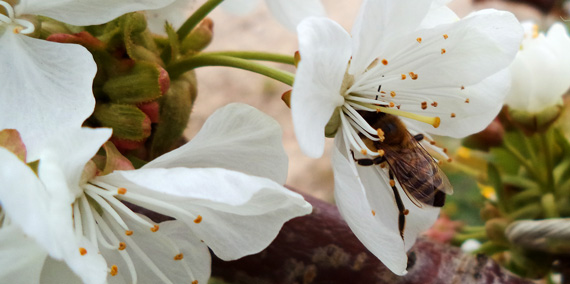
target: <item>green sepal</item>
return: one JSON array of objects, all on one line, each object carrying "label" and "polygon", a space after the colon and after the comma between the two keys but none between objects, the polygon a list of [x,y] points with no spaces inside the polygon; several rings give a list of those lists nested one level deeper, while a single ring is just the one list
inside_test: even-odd
[{"label": "green sepal", "polygon": [[181,138],[184,130],[187,126],[191,109],[197,95],[196,79],[194,71],[190,71],[178,77],[177,79],[172,81],[169,91],[159,100],[161,106],[160,111],[160,120],[156,127],[152,138],[151,151],[151,158],[157,157],[173,149],[175,145]]},{"label": "green sepal", "polygon": [[0,131],[0,146],[6,149],[11,152],[18,157],[21,161],[25,163],[27,154],[26,148],[24,144],[18,131],[14,129],[4,129]]},{"label": "green sepal", "polygon": [[505,200],[504,189],[502,179],[498,169],[493,163],[488,163],[487,168],[487,172],[488,180],[490,184],[495,190],[497,196],[497,200],[498,206],[501,212],[506,213],[510,211],[508,206],[509,202]]},{"label": "green sepal", "polygon": [[99,175],[106,175],[111,173],[116,170],[132,170],[135,168],[130,161],[120,153],[113,143],[108,141],[103,146],[106,153],[105,165],[101,174]]},{"label": "green sepal", "polygon": [[537,133],[542,133],[548,130],[551,125],[559,118],[561,114],[563,109],[561,105],[555,105],[547,108],[538,113],[531,113],[524,111],[508,108],[508,114],[511,121],[518,127],[528,134]]},{"label": "green sepal", "polygon": [[513,195],[511,199],[510,200],[515,208],[518,207],[523,207],[531,203],[537,202],[541,197],[543,193],[542,192],[539,187],[534,187],[536,188],[527,188],[519,193]]},{"label": "green sepal", "polygon": [[135,105],[115,104],[111,103],[109,104],[105,104],[97,105],[93,115],[103,127],[109,127],[113,129],[113,137],[126,140],[137,141],[141,141],[150,136],[151,127],[150,119],[139,109]]},{"label": "green sepal", "polygon": [[158,49],[150,31],[148,31],[146,18],[144,14],[140,13],[131,13],[123,16],[122,21],[123,39],[126,50],[130,58],[136,61],[143,61],[152,62],[164,66],[162,59],[160,58]]},{"label": "green sepal", "polygon": [[520,208],[518,208],[509,214],[509,217],[514,220],[527,219],[537,219],[542,218],[543,214],[543,209],[540,203],[536,202],[525,206]]},{"label": "green sepal", "polygon": [[325,132],[325,136],[329,138],[334,138],[338,130],[341,126],[340,109],[340,107],[336,107],[333,113],[327,124],[326,124],[324,132]]},{"label": "green sepal", "polygon": [[182,54],[194,53],[202,50],[208,46],[211,43],[213,35],[213,24],[212,19],[206,18],[195,28],[191,32],[188,36],[182,39],[181,46],[181,50],[180,48]]},{"label": "green sepal", "polygon": [[161,55],[162,60],[168,65],[171,62],[175,61],[179,57],[180,53],[180,45],[179,41],[178,36],[172,25],[167,22],[165,25],[165,29],[167,36],[168,42],[168,46],[165,46]]},{"label": "green sepal", "polygon": [[165,70],[153,63],[147,62],[137,62],[133,68],[126,74],[111,78],[103,85],[103,91],[113,103],[137,104],[155,100],[162,96],[165,86],[169,85],[169,79]]}]

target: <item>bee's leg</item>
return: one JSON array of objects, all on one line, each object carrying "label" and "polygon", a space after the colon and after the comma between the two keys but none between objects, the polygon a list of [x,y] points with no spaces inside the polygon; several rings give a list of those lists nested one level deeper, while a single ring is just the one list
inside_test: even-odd
[{"label": "bee's leg", "polygon": [[406,220],[405,217],[409,212],[405,207],[398,191],[395,185],[394,175],[392,171],[390,170],[389,169],[390,185],[394,193],[394,195],[396,203],[399,213],[398,221],[399,229],[402,240],[404,240],[404,232]]},{"label": "bee's leg", "polygon": [[424,139],[424,135],[420,133],[420,134],[415,135],[413,138],[418,142],[422,141]]},{"label": "bee's leg", "polygon": [[385,161],[385,158],[380,156],[377,157],[373,159],[363,158],[364,159],[359,159],[355,158],[354,152],[351,149],[351,153],[354,161],[357,162],[358,165],[363,166],[369,166],[376,165],[380,164]]}]

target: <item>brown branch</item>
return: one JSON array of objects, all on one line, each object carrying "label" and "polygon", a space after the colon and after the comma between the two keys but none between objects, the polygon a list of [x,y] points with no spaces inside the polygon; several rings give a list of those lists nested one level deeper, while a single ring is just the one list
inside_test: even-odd
[{"label": "brown branch", "polygon": [[308,284],[325,283],[329,284],[340,283],[344,284],[355,283],[420,283],[424,284],[435,283],[531,283],[505,271],[495,262],[483,255],[475,256],[464,254],[457,248],[420,238],[409,253],[408,274],[401,278],[392,273],[358,241],[340,215],[336,207],[312,197],[305,195],[306,200],[314,206],[314,212],[307,216],[294,219],[285,224],[278,236],[270,246],[261,252],[235,261],[225,262],[213,256],[212,275],[234,283],[261,284]]}]

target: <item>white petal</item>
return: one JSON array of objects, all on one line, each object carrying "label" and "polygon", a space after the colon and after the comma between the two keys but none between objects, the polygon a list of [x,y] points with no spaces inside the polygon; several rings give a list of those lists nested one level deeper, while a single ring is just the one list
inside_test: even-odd
[{"label": "white petal", "polygon": [[299,42],[299,51],[301,56],[294,82],[291,100],[292,117],[296,136],[301,148],[305,154],[311,157],[320,157],[324,150],[324,129],[331,117],[335,108],[343,104],[344,100],[340,93],[340,89],[351,53],[350,42],[350,37],[342,27],[335,22],[324,18],[310,18],[305,20],[298,26]]},{"label": "white petal", "polygon": [[231,104],[218,110],[208,118],[200,131],[190,142],[179,148],[163,155],[148,163],[142,168],[165,168],[182,167],[191,168],[218,167],[241,172],[252,175],[269,178],[284,185],[287,175],[288,159],[282,145],[282,132],[278,123],[273,119],[262,112],[250,106],[243,104]]},{"label": "white petal", "polygon": [[[276,236],[284,222],[292,218],[310,213],[311,207],[301,196],[284,188],[271,180],[247,175],[222,169],[195,169],[174,168],[170,169],[142,169],[134,171],[118,171],[96,179],[111,184],[126,187],[128,191],[168,203],[167,207],[154,204],[150,202],[142,202],[130,198],[128,193],[122,198],[130,202],[175,218],[186,223],[195,234],[201,239],[221,258],[227,260],[258,252],[267,246]],[[176,210],[182,210],[193,216],[199,215],[204,218],[198,225],[190,218]]]},{"label": "white petal", "polygon": [[252,12],[259,3],[259,0],[226,0],[221,3],[220,6],[221,7],[227,11],[233,13],[237,15],[244,15],[248,13]]},{"label": "white petal", "polygon": [[[353,162],[346,159],[346,147],[343,143],[339,132],[335,141],[336,146],[333,151],[332,161],[335,181],[335,201],[342,216],[358,239],[395,274],[402,275],[406,273],[407,259],[405,247],[398,231],[397,217],[397,209],[392,201],[394,196],[389,194],[389,187],[384,183],[379,183],[373,189],[384,196],[384,200],[380,200],[381,204],[375,204],[373,209],[366,195],[365,190],[354,168]],[[377,215],[371,214],[374,209]]]},{"label": "white petal", "polygon": [[[507,69],[505,69],[485,79],[476,85],[466,86],[463,90],[455,88],[440,88],[436,90],[443,94],[452,94],[455,96],[441,97],[436,99],[438,106],[434,107],[429,106],[427,110],[420,110],[419,107],[409,108],[406,106],[402,106],[401,110],[407,110],[422,114],[433,115],[439,116],[441,120],[440,126],[436,129],[431,125],[413,120],[402,118],[408,123],[412,124],[417,128],[423,132],[439,135],[444,135],[457,138],[461,138],[478,132],[486,128],[496,116],[502,108],[502,103],[509,90],[510,74]],[[454,113],[456,117],[452,117],[451,113]],[[469,99],[468,103],[465,101]]]},{"label": "white petal", "polygon": [[49,251],[53,241],[48,234],[45,233],[49,231],[49,225],[46,220],[48,213],[48,196],[42,184],[33,171],[13,154],[0,146],[0,181],[2,181],[2,187],[0,187],[0,200],[2,204],[2,209],[10,219],[12,223],[21,228],[24,233],[33,238],[43,247]]},{"label": "white petal", "polygon": [[450,2],[448,1],[433,1],[429,11],[424,19],[420,25],[420,28],[424,29],[431,28],[441,24],[451,23],[460,19],[455,12],[446,6],[444,2]]},{"label": "white petal", "polygon": [[[416,31],[399,44],[394,44],[388,52],[388,57],[390,72],[396,74],[414,72],[418,75],[418,80],[399,80],[394,88],[400,85],[404,85],[415,90],[436,87],[458,87],[475,84],[487,77],[509,66],[517,53],[523,33],[520,25],[516,19],[511,13],[491,10],[483,10],[472,14],[465,18],[455,23],[440,25],[434,28]],[[418,37],[422,39],[421,43],[417,42]]]},{"label": "white petal", "polygon": [[4,225],[0,230],[0,268],[0,283],[40,283],[40,274],[46,258],[47,252],[38,245],[33,239],[28,237],[15,225]]},{"label": "white petal", "polygon": [[35,160],[46,137],[57,130],[72,127],[79,127],[92,112],[94,108],[95,102],[92,92],[92,81],[96,71],[96,66],[91,55],[86,49],[79,45],[55,43],[14,34],[9,31],[0,36],[0,63],[3,67],[0,72],[0,84],[2,88],[0,95],[0,129],[13,128],[19,131],[27,148],[29,161]]},{"label": "white petal", "polygon": [[[152,10],[148,10],[144,12],[147,16],[147,24],[150,31],[157,34],[166,35],[164,30],[165,22],[167,21],[172,24],[175,29],[179,28],[184,22],[194,11],[197,6],[196,2],[192,0],[176,0],[171,4],[163,8]],[[222,3],[231,2],[229,1],[225,1]]]},{"label": "white petal", "polygon": [[385,0],[366,0],[362,5],[358,16],[352,30],[353,40],[353,56],[350,67],[349,73],[355,75],[364,72],[368,67],[377,57],[385,55],[385,47],[392,42],[397,42],[400,37],[404,36],[417,29],[429,10],[433,0],[403,0],[399,1]]},{"label": "white petal", "polygon": [[102,145],[111,136],[112,130],[107,128],[94,129],[85,127],[81,128],[76,128],[55,132],[46,140],[46,147],[39,157],[40,158],[39,175],[49,192],[54,196],[63,195],[71,190],[74,198],[82,191],[79,187],[80,183],[81,175],[86,164],[97,152]]},{"label": "white petal", "polygon": [[75,274],[73,272],[65,262],[56,260],[52,258],[48,257],[45,262],[43,269],[41,273],[41,283],[55,284],[59,283],[74,284],[78,284],[83,283],[79,277]]},{"label": "white petal", "polygon": [[322,17],[326,15],[324,8],[320,0],[266,0],[267,5],[272,14],[281,24],[293,31],[302,20],[311,16]]},{"label": "white petal", "polygon": [[102,0],[92,1],[70,0],[53,0],[49,1],[37,0],[28,0],[26,1],[21,1],[15,8],[17,15],[28,14],[47,16],[66,23],[79,26],[94,25],[105,23],[116,18],[126,13],[143,10],[156,9],[164,7],[175,1],[173,0]]}]

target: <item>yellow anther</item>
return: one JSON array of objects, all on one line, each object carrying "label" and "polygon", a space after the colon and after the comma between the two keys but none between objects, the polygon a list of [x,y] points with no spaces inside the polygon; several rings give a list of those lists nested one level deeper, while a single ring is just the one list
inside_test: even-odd
[{"label": "yellow anther", "polygon": [[441,54],[445,54],[446,53],[446,49],[442,48],[441,50]]},{"label": "yellow anther", "polygon": [[118,250],[122,250],[126,249],[126,243],[122,242],[120,242],[119,245]]},{"label": "yellow anther", "polygon": [[394,97],[396,96],[396,93],[393,91],[391,91],[390,94],[393,98]]},{"label": "yellow anther", "polygon": [[401,74],[401,79],[404,80],[408,77],[404,74]]},{"label": "yellow anther", "polygon": [[427,109],[427,102],[425,101],[421,103],[421,107],[423,110]]},{"label": "yellow anther", "polygon": [[151,228],[149,229],[153,232],[157,232],[159,229],[159,225],[155,225]]},{"label": "yellow anther", "polygon": [[470,103],[470,99],[468,97],[465,101],[465,103]]},{"label": "yellow anther", "polygon": [[126,194],[127,190],[126,188],[121,188],[123,187],[117,189],[117,193],[122,195]]},{"label": "yellow anther", "polygon": [[413,72],[409,72],[410,77],[412,80],[416,80],[418,77],[418,75]]},{"label": "yellow anther", "polygon": [[466,88],[463,86],[461,86],[461,90],[464,90]]},{"label": "yellow anther", "polygon": [[194,223],[198,224],[199,223],[202,221],[202,216],[200,215],[198,215],[196,219],[195,218]]},{"label": "yellow anther", "polygon": [[198,284],[198,280],[195,280],[190,283],[192,284]]},{"label": "yellow anther", "polygon": [[393,187],[395,186],[395,182],[392,178],[389,182],[390,186]]},{"label": "yellow anther", "polygon": [[385,135],[384,131],[380,128],[378,128],[377,131],[377,135],[382,143],[382,140],[383,142],[385,138],[384,134]]},{"label": "yellow anther", "polygon": [[118,271],[118,267],[116,265],[112,265],[110,269],[110,272],[109,272],[111,276],[113,276],[117,275]]},{"label": "yellow anther", "polygon": [[380,149],[379,151],[378,149],[378,154],[380,157],[384,156],[385,152],[384,150]]},{"label": "yellow anther", "polygon": [[184,257],[182,253],[181,253],[179,254],[178,254],[174,256],[174,260],[179,261],[177,260],[182,260]]},{"label": "yellow anther", "polygon": [[82,256],[87,254],[87,250],[85,248],[81,247],[79,249],[80,256],[81,254]]},{"label": "yellow anther", "polygon": [[444,34],[443,37],[444,39],[448,39],[448,35],[446,34]]},{"label": "yellow anther", "polygon": [[451,118],[455,118],[456,116],[456,114],[455,113],[451,113],[450,117],[451,115]]},{"label": "yellow anther", "polygon": [[377,213],[373,210],[371,210],[372,215],[375,216],[376,214]]},{"label": "yellow anther", "polygon": [[404,215],[408,215],[409,214],[409,210],[407,209],[406,208],[403,212]]},{"label": "yellow anther", "polygon": [[394,102],[390,102],[389,105],[390,107],[394,107],[395,105],[395,103]]},{"label": "yellow anther", "polygon": [[130,236],[133,234],[133,231],[129,230],[126,230],[125,233],[125,235]]},{"label": "yellow anther", "polygon": [[361,149],[361,151],[360,151],[362,155],[367,155],[367,150],[365,149]]},{"label": "yellow anther", "polygon": [[418,43],[421,43],[422,41],[422,39],[423,38],[419,37],[416,39]]},{"label": "yellow anther", "polygon": [[383,65],[387,65],[388,63],[389,62],[385,59],[381,59],[383,60],[381,61]]},{"label": "yellow anther", "polygon": [[431,105],[434,107],[437,107],[438,105],[438,103],[434,101]]},{"label": "yellow anther", "polygon": [[452,158],[448,158],[447,161],[448,162],[450,163],[454,160]]}]

